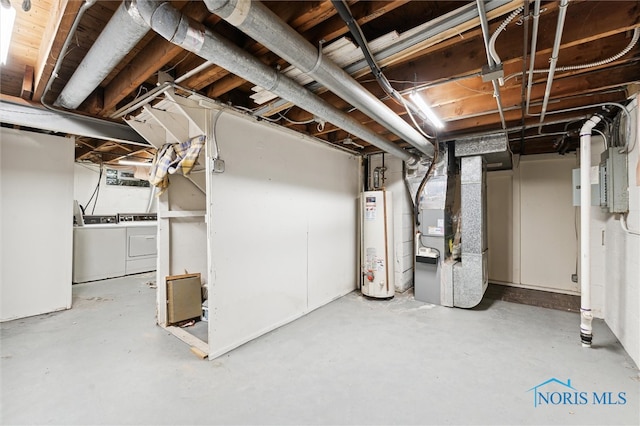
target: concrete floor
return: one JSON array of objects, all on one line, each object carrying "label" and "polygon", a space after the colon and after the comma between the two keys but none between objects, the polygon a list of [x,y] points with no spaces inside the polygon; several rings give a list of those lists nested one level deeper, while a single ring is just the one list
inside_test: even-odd
[{"label": "concrete floor", "polygon": [[[578,337],[578,314],[489,300],[472,310],[442,308],[415,302],[409,293],[388,301],[369,301],[353,293],[213,361],[200,361],[183,343],[154,324],[155,291],[146,284],[153,274],[75,285],[73,310],[3,323],[1,330],[1,424],[513,424],[640,424],[640,384],[638,370],[603,321],[594,321],[594,348],[582,349]],[[534,408],[534,393],[527,390],[552,378],[571,381],[572,388],[585,393],[585,405],[541,404]],[[592,393],[612,392],[611,402],[622,402],[617,393],[622,392],[627,404],[593,404]],[[554,382],[539,390],[564,393],[565,388]]]}]

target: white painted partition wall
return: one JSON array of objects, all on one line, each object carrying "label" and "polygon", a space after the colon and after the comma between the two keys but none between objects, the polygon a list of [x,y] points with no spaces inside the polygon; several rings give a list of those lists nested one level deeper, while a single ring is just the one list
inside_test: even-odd
[{"label": "white painted partition wall", "polygon": [[571,282],[571,275],[576,272],[577,247],[575,210],[572,204],[572,193],[571,170],[577,166],[575,155],[544,154],[519,157],[513,170],[487,173],[488,234],[490,250],[489,259],[489,278],[491,282],[527,288],[570,294],[579,294],[579,284]]},{"label": "white painted partition wall", "polygon": [[5,128],[0,128],[0,322],[71,308],[72,298],[71,279],[72,275],[73,159],[74,139]]},{"label": "white painted partition wall", "polygon": [[209,191],[209,210],[212,278],[209,290],[209,342],[211,359],[292,320],[356,289],[357,275],[357,249],[356,245],[357,197],[359,190],[359,158],[328,147],[308,137],[231,113],[222,113],[216,122],[215,135],[225,167],[225,173],[211,175]]},{"label": "white painted partition wall", "polygon": [[[203,351],[212,359],[275,328],[285,324],[355,289],[357,284],[357,197],[361,186],[359,157],[329,147],[312,138],[265,122],[261,122],[198,96],[183,98],[167,92],[159,102],[145,106],[141,114],[126,121],[151,143],[158,147],[202,134],[207,136],[206,152],[201,154],[196,172],[187,179],[179,175],[170,175],[170,187],[158,200],[158,323],[166,327],[166,275],[200,272],[208,288],[209,324],[208,345],[176,328],[170,329],[179,337]],[[225,163],[224,173],[214,173],[211,161],[218,154]]]}]

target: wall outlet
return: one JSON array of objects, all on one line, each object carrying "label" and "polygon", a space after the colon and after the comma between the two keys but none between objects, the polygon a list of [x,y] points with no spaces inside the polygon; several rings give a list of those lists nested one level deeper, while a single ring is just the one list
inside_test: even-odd
[{"label": "wall outlet", "polygon": [[572,274],[571,277],[572,282],[577,283],[578,281],[578,275],[576,274]]}]

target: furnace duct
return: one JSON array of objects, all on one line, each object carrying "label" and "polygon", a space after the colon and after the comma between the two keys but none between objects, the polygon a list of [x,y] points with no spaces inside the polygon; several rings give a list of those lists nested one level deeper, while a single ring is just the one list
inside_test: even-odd
[{"label": "furnace duct", "polygon": [[205,3],[211,12],[216,14],[271,50],[342,98],[410,144],[425,156],[432,158],[434,153],[434,146],[415,129],[353,79],[351,76],[333,62],[323,56],[319,50],[267,8],[261,2],[248,0],[205,0]]},{"label": "furnace duct", "polygon": [[145,24],[169,41],[210,61],[245,79],[270,91],[310,112],[318,117],[331,123],[389,153],[412,164],[418,161],[418,157],[399,147],[371,130],[346,114],[277,71],[264,64],[256,58],[203,26],[192,21],[166,2],[162,3],[151,1],[127,1],[126,6],[133,17],[141,16]]},{"label": "furnace duct", "polygon": [[99,85],[123,58],[132,50],[148,31],[141,18],[130,14],[123,3],[118,8],[89,51],[63,89],[53,105],[76,110],[80,105]]},{"label": "furnace duct", "polygon": [[[488,285],[488,255],[486,161],[484,156],[508,151],[508,138],[505,132],[461,139],[441,148],[441,156],[435,167],[433,176],[421,190],[419,182],[426,172],[426,165],[421,164],[415,169],[405,168],[405,179],[411,192],[418,191],[418,196],[422,201],[416,211],[418,216],[416,233],[414,295],[419,301],[453,307],[472,308],[481,302]],[[460,160],[460,175],[455,177],[455,155]],[[459,239],[461,241],[459,259],[457,254]]]}]

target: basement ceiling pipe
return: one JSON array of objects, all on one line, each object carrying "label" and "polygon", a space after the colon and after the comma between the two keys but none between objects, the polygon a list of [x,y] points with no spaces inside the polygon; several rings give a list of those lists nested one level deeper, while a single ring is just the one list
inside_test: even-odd
[{"label": "basement ceiling pipe", "polygon": [[[484,0],[477,0],[477,5],[483,36],[488,64],[492,70],[495,66],[495,62],[490,52],[489,39],[489,27],[485,7]],[[500,94],[498,80],[493,78],[492,83],[494,90],[494,96],[496,99],[497,106],[501,121],[502,129],[506,129],[506,124]]]},{"label": "basement ceiling pipe", "polygon": [[593,115],[582,127],[580,133],[580,229],[580,252],[581,258],[580,273],[581,295],[581,312],[580,335],[583,347],[590,347],[592,340],[592,318],[590,290],[590,245],[591,181],[590,173],[591,171],[591,134],[592,130],[603,118],[598,115]]},{"label": "basement ceiling pipe", "polygon": [[77,109],[82,102],[91,94],[115,67],[136,45],[144,36],[148,30],[139,16],[133,16],[128,13],[123,2],[118,8],[61,92],[54,104],[67,109]]},{"label": "basement ceiling pipe", "polygon": [[[519,14],[524,10],[524,6],[520,6],[509,15],[499,26],[491,37],[489,41],[489,51],[497,66],[500,66],[502,63],[501,59],[498,54],[495,47],[495,43],[498,37],[502,31],[506,29],[507,25]],[[505,78],[501,77],[498,79],[500,86],[504,86],[504,79]]]},{"label": "basement ceiling pipe", "polygon": [[542,108],[540,116],[540,123],[544,122],[544,119],[550,95],[559,53],[563,31],[569,0],[562,0],[559,7],[559,12],[554,43],[551,56],[549,72],[545,89]]},{"label": "basement ceiling pipe", "polygon": [[249,0],[204,0],[209,10],[227,21],[314,79],[407,142],[431,159],[434,154],[434,146],[415,129],[381,101],[369,92],[340,67],[326,57],[314,46],[260,2]]},{"label": "basement ceiling pipe", "polygon": [[[404,32],[395,40],[374,55],[376,62],[387,64],[404,51],[416,45],[424,44],[433,45],[440,34],[445,33],[478,17],[478,11],[476,6],[470,3]],[[363,58],[345,67],[344,71],[351,75],[360,75],[364,70],[370,68],[366,60]],[[288,102],[280,99],[260,108],[256,111],[256,115],[265,115],[285,107]],[[484,6],[488,13],[506,5],[504,0],[488,0]],[[306,86],[313,92],[323,87],[317,81]],[[515,4],[515,0],[511,0],[508,5]],[[479,71],[476,75],[482,75]],[[415,88],[419,90],[419,84]]]},{"label": "basement ceiling pipe", "polygon": [[529,111],[531,100],[531,94],[533,82],[533,73],[535,66],[536,53],[540,11],[540,4],[541,0],[535,0],[534,6],[533,23],[532,36],[530,52],[530,64],[528,74],[527,89],[526,102],[525,115],[529,115]]},{"label": "basement ceiling pipe", "polygon": [[260,86],[297,105],[318,117],[331,123],[412,165],[418,162],[418,157],[401,148],[379,135],[337,108],[331,105],[318,96],[310,92],[295,82],[262,62],[242,49],[198,23],[191,20],[167,2],[162,3],[151,0],[126,0],[127,7],[132,15],[141,15],[145,24],[169,41],[210,61],[252,83]]}]

